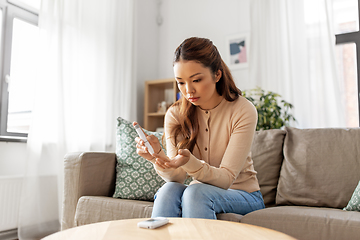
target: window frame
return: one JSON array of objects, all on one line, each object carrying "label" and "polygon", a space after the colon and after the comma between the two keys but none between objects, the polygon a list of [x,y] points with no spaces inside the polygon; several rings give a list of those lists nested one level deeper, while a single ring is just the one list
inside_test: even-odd
[{"label": "window frame", "polygon": [[6,76],[10,74],[12,40],[13,22],[15,18],[25,21],[38,27],[38,13],[32,8],[28,8],[24,5],[19,4],[15,5],[5,0],[0,0],[0,9],[3,11],[2,20],[1,43],[0,48],[0,77],[1,81],[0,88],[0,141],[15,141],[26,142],[28,134],[24,133],[9,132],[7,131],[8,109],[9,94],[7,89],[9,84],[6,81]]},{"label": "window frame", "polygon": [[[358,90],[357,88],[358,96],[358,100],[359,124],[360,127],[360,32],[359,30],[357,31],[352,32],[337,34],[335,34],[336,41],[336,45],[344,44],[349,43],[354,43],[356,47],[356,58],[357,64],[356,62],[357,70],[357,82]],[[358,0],[358,26],[360,30],[360,0]]]}]

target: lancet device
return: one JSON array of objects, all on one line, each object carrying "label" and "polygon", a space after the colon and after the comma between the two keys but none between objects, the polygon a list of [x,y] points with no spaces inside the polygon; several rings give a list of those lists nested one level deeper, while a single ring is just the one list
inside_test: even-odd
[{"label": "lancet device", "polygon": [[154,151],[151,145],[147,140],[145,135],[141,128],[137,123],[134,127],[140,138],[144,141],[145,145],[147,148],[150,154],[154,154]]}]

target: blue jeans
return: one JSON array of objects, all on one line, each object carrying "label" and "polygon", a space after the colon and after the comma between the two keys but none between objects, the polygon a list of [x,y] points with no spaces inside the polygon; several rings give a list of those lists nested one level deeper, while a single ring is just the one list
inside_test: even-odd
[{"label": "blue jeans", "polygon": [[189,186],[175,182],[168,182],[161,187],[155,195],[154,199],[155,199],[152,213],[152,217],[176,217],[193,218],[216,219],[216,213],[235,213],[243,215],[248,213],[265,207],[262,195],[260,191],[249,193],[242,190],[224,189],[203,183],[195,184]]}]

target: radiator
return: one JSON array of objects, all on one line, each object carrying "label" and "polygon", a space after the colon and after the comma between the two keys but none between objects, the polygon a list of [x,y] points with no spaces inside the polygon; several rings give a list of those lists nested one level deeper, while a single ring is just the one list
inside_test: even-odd
[{"label": "radiator", "polygon": [[23,177],[21,176],[0,176],[0,232],[19,228],[18,227],[18,217],[20,201],[21,190]]}]

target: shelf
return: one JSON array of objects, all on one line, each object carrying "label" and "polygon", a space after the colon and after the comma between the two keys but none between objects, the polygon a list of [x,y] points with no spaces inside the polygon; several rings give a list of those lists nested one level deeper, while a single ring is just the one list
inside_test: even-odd
[{"label": "shelf", "polygon": [[165,113],[157,113],[158,108],[158,104],[164,101],[169,105],[173,104],[176,100],[176,95],[179,91],[176,82],[174,78],[168,79],[162,79],[147,81],[145,83],[145,96],[144,101],[145,99],[144,110],[144,128],[150,131],[154,131],[158,128],[163,127]]},{"label": "shelf", "polygon": [[152,113],[148,113],[147,115],[153,117],[164,117],[165,115],[165,113],[161,113],[156,112]]}]

